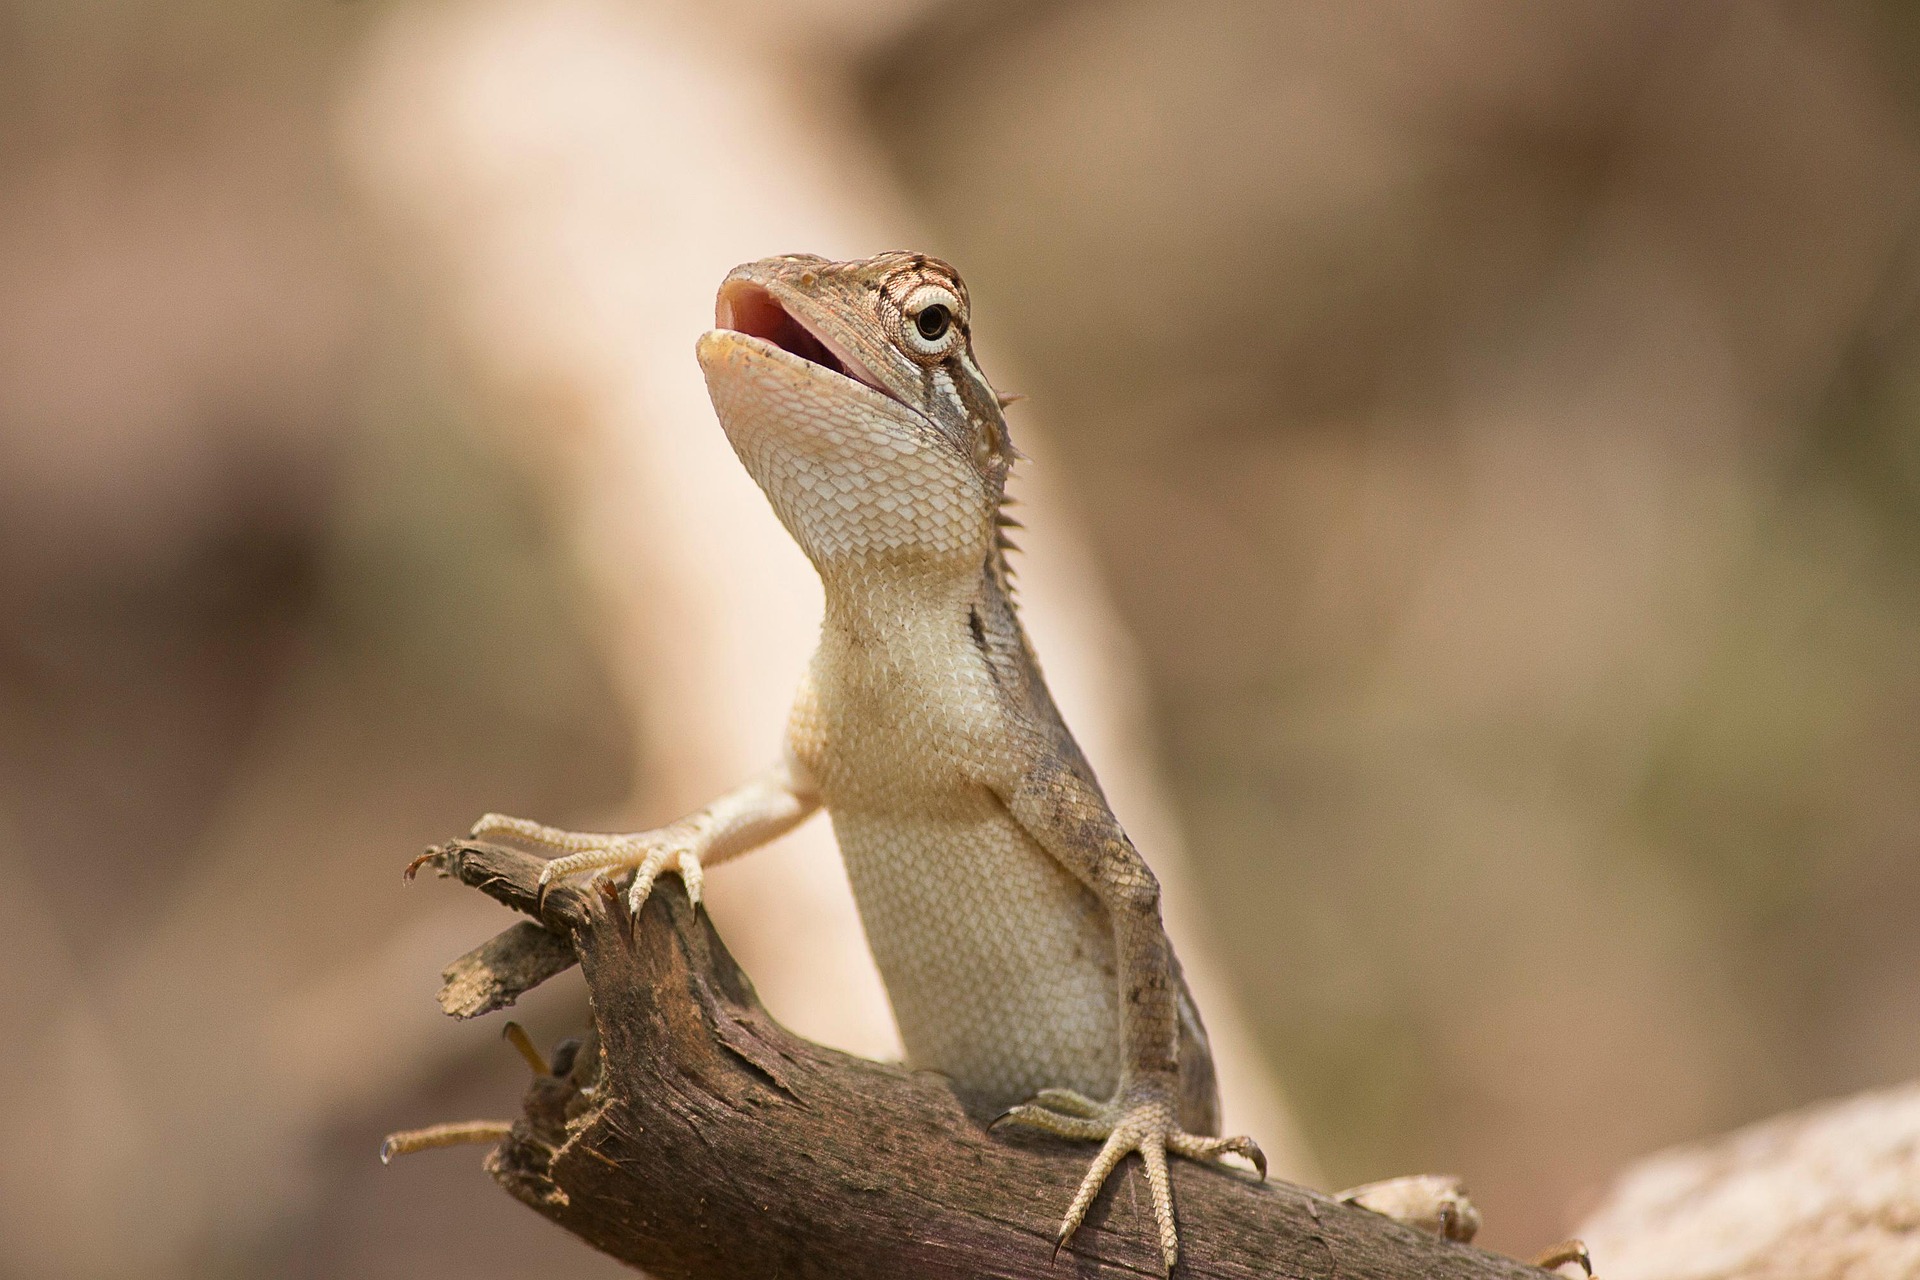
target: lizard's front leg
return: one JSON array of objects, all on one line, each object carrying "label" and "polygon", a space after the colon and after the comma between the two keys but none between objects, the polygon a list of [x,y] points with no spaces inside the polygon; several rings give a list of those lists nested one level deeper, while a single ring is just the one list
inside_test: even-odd
[{"label": "lizard's front leg", "polygon": [[638,914],[660,872],[671,870],[681,875],[691,901],[699,903],[704,869],[751,850],[790,830],[820,806],[817,791],[803,767],[790,758],[694,813],[654,830],[630,833],[575,832],[490,812],[471,828],[474,839],[502,835],[558,853],[541,872],[542,888],[565,877],[582,874],[603,875],[631,871],[635,874],[628,898],[631,911]]}]

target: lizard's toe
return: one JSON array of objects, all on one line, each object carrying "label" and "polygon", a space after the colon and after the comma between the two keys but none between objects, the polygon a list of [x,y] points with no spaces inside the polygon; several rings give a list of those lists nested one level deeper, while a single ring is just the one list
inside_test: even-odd
[{"label": "lizard's toe", "polygon": [[1570,1263],[1577,1264],[1585,1275],[1591,1279],[1594,1275],[1589,1251],[1582,1240],[1570,1239],[1552,1246],[1535,1256],[1531,1261],[1531,1265],[1549,1271],[1556,1271]]},{"label": "lizard's toe", "polygon": [[1069,1089],[1047,1088],[1039,1091],[1031,1100],[1032,1104],[1069,1116],[1084,1117],[1095,1117],[1103,1114],[1106,1104]]},{"label": "lizard's toe", "polygon": [[613,874],[634,873],[627,895],[629,910],[638,915],[663,870],[680,873],[692,904],[699,905],[704,877],[698,854],[675,829],[624,834],[569,831],[490,812],[473,825],[471,837],[503,836],[559,854],[543,867],[538,881],[542,899],[550,886],[572,877],[587,876],[589,885]]},{"label": "lizard's toe", "polygon": [[1202,1137],[1183,1132],[1176,1132],[1168,1136],[1167,1145],[1175,1154],[1202,1161],[1214,1161],[1225,1155],[1238,1155],[1251,1163],[1263,1181],[1267,1178],[1268,1168],[1264,1152],[1252,1138],[1244,1135],[1228,1137]]},{"label": "lizard's toe", "polygon": [[996,1127],[1003,1123],[1023,1125],[1062,1137],[1085,1140],[1107,1139],[1113,1129],[1112,1123],[1095,1116],[1075,1116],[1031,1103],[1016,1106],[998,1116],[989,1127]]},{"label": "lizard's toe", "polygon": [[586,876],[589,884],[599,881],[611,871],[623,870],[631,864],[631,855],[625,850],[618,847],[602,847],[569,854],[551,860],[542,868],[538,883],[539,888],[537,908],[543,909],[545,897],[551,886],[571,877]]},{"label": "lizard's toe", "polygon": [[624,869],[635,862],[630,852],[616,847],[608,847],[573,853],[551,860],[542,869],[538,882],[543,888],[555,882],[569,877],[612,869]]},{"label": "lizard's toe", "polygon": [[698,858],[691,850],[658,845],[648,850],[637,864],[628,897],[630,911],[637,916],[644,905],[659,874],[664,870],[675,870],[680,874],[691,905],[699,905],[704,874]]},{"label": "lizard's toe", "polygon": [[499,813],[484,814],[470,829],[469,838],[476,839],[502,835],[557,853],[574,854],[599,850],[620,838],[608,834],[570,831]]},{"label": "lizard's toe", "polygon": [[[1107,1178],[1130,1153],[1139,1152],[1147,1175],[1165,1269],[1170,1274],[1178,1257],[1178,1241],[1165,1148],[1165,1132],[1157,1116],[1137,1109],[1111,1125],[1102,1148],[1093,1160],[1065,1214],[1056,1238],[1056,1251],[1070,1241]],[[1083,1120],[1078,1124],[1099,1125],[1101,1121]]]},{"label": "lizard's toe", "polygon": [[560,854],[540,869],[540,895],[544,899],[548,888],[581,874],[591,882],[632,871],[635,883],[626,895],[627,909],[639,914],[662,871],[678,871],[695,906],[699,906],[703,876],[700,857],[677,841],[667,841],[654,833],[619,835],[597,831],[565,831],[523,818],[508,818],[503,814],[489,814],[472,825],[472,840],[500,835]]}]

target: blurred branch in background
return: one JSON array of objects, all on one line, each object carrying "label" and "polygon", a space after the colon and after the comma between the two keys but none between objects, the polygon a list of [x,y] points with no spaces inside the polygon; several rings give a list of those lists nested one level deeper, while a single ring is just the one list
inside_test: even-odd
[{"label": "blurred branch in background", "polygon": [[[334,1125],[360,1167],[383,1109],[454,1080],[489,1033],[454,1034],[431,1006],[432,966],[487,924],[476,904],[422,905],[394,892],[404,852],[497,799],[546,808],[608,802],[626,787],[625,725],[610,717],[601,664],[569,616],[569,586],[515,475],[472,438],[457,387],[381,280],[331,160],[330,111],[361,31],[346,8],[294,6],[11,6],[0,12],[0,527],[0,860],[10,961],[0,991],[0,1116],[14,1139],[0,1167],[0,1273],[45,1276],[295,1274],[266,1263],[339,1195],[326,1157]],[[519,624],[493,648],[471,642],[480,593]],[[529,1016],[576,1020],[563,997]],[[303,1250],[301,1267],[327,1266],[323,1248]]]},{"label": "blurred branch in background", "polygon": [[[376,1135],[432,1115],[493,1113],[520,1071],[487,1030],[443,1024],[429,975],[489,927],[484,909],[394,889],[406,853],[488,809],[645,823],[734,780],[771,750],[815,608],[810,580],[713,430],[689,350],[726,266],[770,251],[924,244],[967,272],[995,381],[1031,395],[1013,425],[1029,452],[1025,586],[1048,673],[1142,844],[1176,879],[1177,930],[1216,942],[1215,1029],[1242,997],[1333,1182],[1439,1167],[1467,1176],[1497,1249],[1553,1238],[1628,1157],[1817,1098],[1920,1076],[1920,325],[1919,26],[1904,4],[1602,2],[874,4],[467,0],[71,5],[0,4],[0,869],[0,923],[13,946],[0,1053],[0,1274],[486,1276],[598,1265],[445,1156],[381,1173]],[[771,1005],[807,1032],[871,1052],[891,1038],[822,828],[716,878],[715,913]],[[523,1012],[544,1041],[582,1016],[578,983],[559,978]],[[1227,1101],[1259,1109],[1252,1055]]]},{"label": "blurred branch in background", "polygon": [[[474,359],[523,410],[510,415],[517,450],[553,483],[557,506],[609,608],[603,624],[616,669],[629,673],[642,746],[644,811],[626,814],[636,828],[694,809],[776,757],[784,716],[818,632],[818,584],[716,429],[689,342],[711,324],[713,291],[728,268],[783,243],[841,256],[918,239],[891,189],[818,87],[793,86],[778,61],[594,0],[564,5],[501,3],[396,24],[354,117],[355,137],[376,195],[406,213],[399,229],[432,244]],[[1167,885],[1170,914],[1219,1055],[1229,1118],[1274,1145],[1275,1166],[1297,1176],[1314,1176],[1187,902],[1182,851],[1142,755],[1128,655],[1068,521],[1042,479],[1022,486],[1028,522],[1021,598],[1063,705]],[[715,895],[714,912],[773,1011],[800,1033],[866,1054],[898,1056],[897,1041],[827,827],[813,822]],[[1024,446],[1045,460],[1030,429]]]}]

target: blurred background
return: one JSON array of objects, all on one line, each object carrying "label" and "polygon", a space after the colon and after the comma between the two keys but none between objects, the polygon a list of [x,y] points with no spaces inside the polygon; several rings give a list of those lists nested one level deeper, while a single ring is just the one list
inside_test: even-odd
[{"label": "blurred background", "polygon": [[[0,1275],[398,1277],[625,1274],[499,1194],[469,1149],[377,1165],[387,1129],[515,1111],[525,1074],[491,1020],[455,1025],[433,1007],[439,967],[509,921],[478,896],[397,877],[410,855],[496,809],[572,824],[652,825],[736,779],[775,742],[816,591],[712,425],[690,351],[728,265],[774,252],[926,247],[959,265],[1030,468],[1041,653],[1088,720],[1124,708],[1090,746],[1123,811],[1179,869],[1175,911],[1238,1011],[1299,1175],[1329,1187],[1430,1168],[1465,1175],[1496,1247],[1526,1252],[1564,1234],[1629,1158],[1819,1098],[1920,1076],[1920,97],[1920,11],[1894,0],[1244,3],[672,0],[125,0],[102,6],[3,0],[0,15],[0,1011]],[[804,1031],[873,1053],[889,1041],[840,886],[774,850],[713,877],[715,916],[774,1008]],[[585,1008],[576,974],[522,1004],[538,1039],[568,1034]],[[766,894],[781,874],[823,888],[818,912]]]}]

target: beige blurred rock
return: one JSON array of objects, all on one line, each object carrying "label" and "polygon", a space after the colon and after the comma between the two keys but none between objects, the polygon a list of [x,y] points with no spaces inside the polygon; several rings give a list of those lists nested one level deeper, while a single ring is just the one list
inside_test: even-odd
[{"label": "beige blurred rock", "polygon": [[1603,1203],[1580,1228],[1599,1273],[1609,1280],[1909,1280],[1920,1275],[1920,1082],[1808,1108],[1717,1138],[1654,1155],[1634,1164],[1615,1182]]}]

